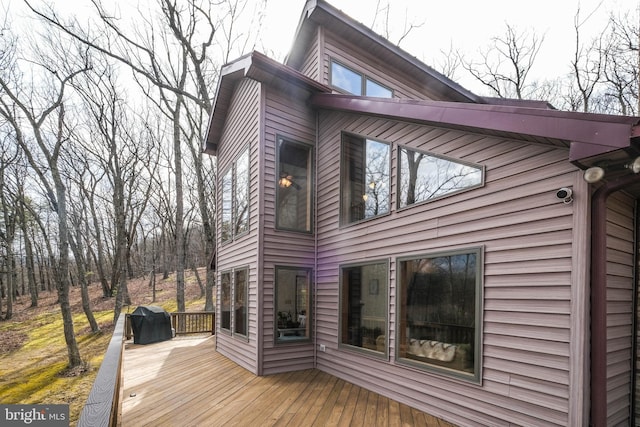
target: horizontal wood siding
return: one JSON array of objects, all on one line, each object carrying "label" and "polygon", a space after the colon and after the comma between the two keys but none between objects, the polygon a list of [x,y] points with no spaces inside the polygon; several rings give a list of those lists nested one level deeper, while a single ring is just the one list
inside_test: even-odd
[{"label": "horizontal wood siding", "polygon": [[318,43],[319,37],[319,33],[323,32],[323,27],[318,27],[312,38],[306,51],[304,59],[299,71],[303,74],[317,81],[321,82],[319,61],[320,53],[322,49],[320,44]]},{"label": "horizontal wood siding", "polygon": [[[553,147],[438,128],[341,113],[321,112],[319,129],[318,194],[317,343],[326,345],[326,352],[317,352],[318,368],[461,425],[549,425],[564,426],[568,425],[570,373],[573,368],[570,341],[572,322],[572,286],[586,286],[572,282],[574,204],[564,204],[554,196],[558,188],[574,186],[574,203],[586,203],[588,197],[577,190],[581,174],[567,162],[567,151]],[[481,385],[474,384],[396,364],[394,350],[396,346],[396,257],[477,246],[484,246],[484,295]],[[390,259],[389,360],[373,359],[338,347],[339,265],[372,259]],[[391,214],[351,226],[339,227],[340,130],[393,143]],[[400,210],[396,206],[396,144],[417,148],[486,166],[486,184],[482,187]]]},{"label": "horizontal wood siding", "polygon": [[416,80],[414,76],[399,73],[392,63],[382,62],[379,58],[372,54],[356,47],[352,44],[342,39],[337,40],[332,33],[325,29],[324,34],[324,44],[322,69],[323,71],[321,83],[329,84],[330,72],[330,60],[333,59],[354,70],[364,74],[381,84],[392,89],[394,98],[422,99],[437,100],[436,96],[427,86]]},{"label": "horizontal wood siding", "polygon": [[612,194],[607,203],[607,346],[607,413],[608,425],[630,425],[632,374],[633,300],[634,256],[634,199],[621,192]]},{"label": "horizontal wood siding", "polygon": [[[234,268],[249,267],[249,308],[248,337],[234,336],[220,330],[218,321],[216,346],[218,351],[252,372],[257,374],[257,276],[258,266],[257,262],[258,210],[258,153],[259,131],[259,105],[261,86],[259,82],[249,79],[244,79],[239,82],[232,100],[218,150],[217,158],[218,164],[218,183],[222,175],[246,147],[250,146],[250,185],[249,232],[223,244],[218,238],[217,264],[218,280],[220,272],[229,271]],[[222,319],[220,309],[221,293],[219,285],[217,291],[217,318]],[[218,196],[218,206],[221,206],[221,195],[219,191]],[[218,224],[221,224],[221,209],[218,214]],[[217,235],[221,235],[219,229]]]},{"label": "horizontal wood siding", "polygon": [[262,295],[263,349],[262,374],[269,374],[293,370],[313,368],[313,345],[310,341],[298,344],[291,343],[275,345],[275,311],[274,292],[275,266],[291,266],[309,268],[315,268],[315,239],[314,234],[275,230],[276,188],[277,183],[276,168],[276,137],[279,136],[315,146],[315,114],[298,96],[289,96],[281,91],[269,89],[266,92],[264,131],[264,174],[263,178],[264,194],[262,198],[264,204],[263,231],[263,267]]}]

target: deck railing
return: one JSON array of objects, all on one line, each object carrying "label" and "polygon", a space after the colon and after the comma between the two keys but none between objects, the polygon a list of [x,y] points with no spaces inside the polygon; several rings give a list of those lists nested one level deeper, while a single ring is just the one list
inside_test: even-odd
[{"label": "deck railing", "polygon": [[[170,313],[171,319],[171,323],[176,335],[199,333],[208,333],[215,334],[215,312],[205,311],[200,312],[174,312]],[[125,334],[127,339],[134,337],[129,314],[127,314],[126,319]]]},{"label": "deck railing", "polygon": [[116,426],[119,422],[120,409],[119,404],[121,400],[120,389],[122,382],[122,358],[125,324],[125,315],[120,315],[116,323],[113,334],[90,393],[81,413],[77,425],[78,427],[111,426]]},{"label": "deck railing", "polygon": [[[120,425],[123,377],[123,370],[122,363],[125,339],[131,339],[133,335],[129,314],[121,314],[116,323],[113,334],[90,393],[80,415],[77,427],[111,427]],[[171,314],[172,326],[177,334],[206,333],[215,334],[215,312],[175,312]]]}]

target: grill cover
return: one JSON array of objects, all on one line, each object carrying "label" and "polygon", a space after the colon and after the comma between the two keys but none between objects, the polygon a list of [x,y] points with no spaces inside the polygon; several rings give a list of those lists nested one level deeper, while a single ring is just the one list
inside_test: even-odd
[{"label": "grill cover", "polygon": [[134,337],[134,344],[148,344],[156,342],[168,340],[172,338],[171,316],[163,308],[156,306],[138,306],[130,316]]}]

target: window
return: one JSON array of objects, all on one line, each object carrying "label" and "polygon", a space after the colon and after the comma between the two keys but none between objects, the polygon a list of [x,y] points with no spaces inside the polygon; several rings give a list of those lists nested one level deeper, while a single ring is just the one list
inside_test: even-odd
[{"label": "window", "polygon": [[479,166],[467,164],[449,159],[421,152],[411,150],[404,147],[399,147],[399,207],[403,208],[413,204],[436,198],[447,194],[482,185],[484,177],[483,168]]},{"label": "window", "polygon": [[385,143],[343,133],[342,150],[341,183],[341,220],[342,224],[355,222],[388,213],[390,208],[390,145]]},{"label": "window", "polygon": [[331,85],[342,90],[355,95],[361,95],[375,97],[392,98],[393,94],[392,90],[376,82],[368,77],[358,73],[332,60],[331,63]]},{"label": "window", "polygon": [[247,336],[248,332],[248,268],[242,268],[221,273],[220,281],[221,297],[221,318],[220,323],[221,329],[229,333]]},{"label": "window", "polygon": [[398,260],[398,343],[397,353],[399,361],[421,367],[450,372],[479,381],[481,305],[482,298],[481,267],[482,263],[481,248],[408,258]]},{"label": "window", "polygon": [[232,192],[233,184],[232,186],[233,178],[232,169],[230,169],[223,175],[222,182],[222,205],[221,236],[222,243],[232,239]]},{"label": "window", "polygon": [[235,186],[233,191],[234,197],[234,221],[235,225],[234,230],[234,235],[238,235],[248,231],[249,227],[249,182],[250,178],[249,163],[249,149],[246,149],[240,156],[236,162]]},{"label": "window", "polygon": [[221,185],[222,198],[221,221],[221,241],[226,242],[231,240],[235,237],[249,230],[249,182],[250,178],[249,163],[249,151],[247,148],[223,175]]},{"label": "window", "polygon": [[312,181],[312,146],[278,138],[277,162],[278,178],[276,189],[276,228],[304,232],[311,232]]},{"label": "window", "polygon": [[231,274],[230,272],[222,272],[220,281],[221,293],[221,320],[220,324],[222,329],[231,332]]},{"label": "window", "polygon": [[311,322],[309,309],[310,305],[310,291],[311,269],[292,267],[276,267],[275,291],[276,305],[275,303],[276,323],[276,342],[287,342],[305,340],[310,338],[310,328]]},{"label": "window", "polygon": [[346,266],[341,267],[340,280],[340,344],[368,350],[386,355],[387,351],[388,297],[387,298],[389,264],[385,261],[366,264]]},{"label": "window", "polygon": [[248,270],[246,269],[234,270],[234,305],[233,309],[234,313],[234,333],[246,336],[248,335]]}]

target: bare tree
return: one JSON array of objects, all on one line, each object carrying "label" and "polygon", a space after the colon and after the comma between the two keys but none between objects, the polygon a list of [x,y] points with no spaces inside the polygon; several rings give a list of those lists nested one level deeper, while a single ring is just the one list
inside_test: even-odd
[{"label": "bare tree", "polygon": [[534,32],[521,32],[507,23],[505,35],[493,37],[489,47],[480,51],[481,61],[468,61],[460,55],[459,59],[462,65],[470,74],[490,90],[495,95],[502,98],[509,98],[526,99],[533,95],[528,79],[544,40],[544,36],[540,37]]},{"label": "bare tree", "polygon": [[58,63],[43,52],[37,52],[41,62],[31,66],[39,66],[43,71],[41,78],[44,84],[39,94],[32,88],[27,91],[21,82],[17,59],[12,60],[9,72],[0,75],[0,117],[7,121],[14,133],[15,138],[44,189],[51,208],[56,214],[58,231],[57,260],[55,266],[56,284],[63,321],[64,334],[67,347],[69,367],[76,367],[82,364],[73,328],[73,321],[69,298],[69,234],[67,212],[66,189],[60,168],[60,157],[63,152],[63,145],[68,139],[65,111],[65,90],[72,79],[89,68],[84,58],[71,56],[69,45],[58,39],[54,40],[50,38],[46,40],[46,49],[57,58],[65,58],[65,63]]}]

